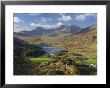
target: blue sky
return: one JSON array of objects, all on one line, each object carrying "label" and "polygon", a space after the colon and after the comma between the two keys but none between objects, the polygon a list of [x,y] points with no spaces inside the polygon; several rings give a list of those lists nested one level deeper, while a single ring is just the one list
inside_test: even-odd
[{"label": "blue sky", "polygon": [[84,28],[97,23],[97,14],[95,13],[14,13],[13,19],[14,21],[14,32],[24,31],[25,30],[27,31],[34,30],[34,28],[38,27],[42,27],[46,29],[52,29],[58,27],[62,25],[68,25],[66,26],[75,25],[81,27],[83,27]]}]

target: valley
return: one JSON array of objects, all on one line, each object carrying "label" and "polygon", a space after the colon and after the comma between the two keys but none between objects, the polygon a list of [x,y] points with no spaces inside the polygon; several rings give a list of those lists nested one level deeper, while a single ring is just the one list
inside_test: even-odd
[{"label": "valley", "polygon": [[[42,48],[41,49],[37,51],[35,50],[33,52],[31,51],[30,55],[25,57],[26,58],[27,58],[29,62],[33,63],[33,65],[28,74],[34,74],[41,75],[50,74],[48,75],[55,74],[59,74],[72,75],[79,74],[84,75],[89,74],[96,75],[96,73],[97,69],[93,67],[88,67],[92,64],[96,66],[97,64],[97,29],[96,25],[92,25],[88,27],[81,29],[81,28],[74,25],[73,27],[73,25],[69,27],[63,25],[58,28],[54,29],[52,29],[53,31],[50,29],[37,28],[31,31],[22,31],[18,33],[14,33],[14,37],[26,42],[34,47],[36,46],[40,48]],[[42,55],[37,55],[41,52],[43,52]],[[58,52],[56,52],[54,51],[56,50],[59,49]],[[91,70],[89,73],[88,71],[91,69]],[[31,47],[28,49],[31,50]],[[47,49],[45,48],[43,47],[47,47]],[[35,48],[34,48],[33,49],[37,49]],[[83,70],[84,72],[81,71]],[[38,54],[36,54],[37,52]],[[34,55],[35,53],[36,55]],[[81,69],[80,67],[81,65]],[[38,74],[37,72],[38,70]],[[58,70],[55,70],[56,69]],[[67,70],[64,70],[65,69]]]},{"label": "valley", "polygon": [[[87,55],[85,54],[90,52],[91,54],[96,53],[97,38],[97,34],[96,25],[93,25],[89,28],[85,30],[89,30],[89,31],[85,32],[84,31],[76,34],[74,35],[70,35],[67,33],[63,33],[59,32],[58,35],[54,36],[45,35],[39,36],[23,36],[19,35],[21,36],[15,34],[15,36],[22,40],[23,40],[30,43],[31,44],[37,45],[43,47],[49,46],[54,47],[64,48],[68,50],[73,53],[74,51],[74,53],[78,53],[78,52]],[[88,29],[92,29],[90,30]]]}]

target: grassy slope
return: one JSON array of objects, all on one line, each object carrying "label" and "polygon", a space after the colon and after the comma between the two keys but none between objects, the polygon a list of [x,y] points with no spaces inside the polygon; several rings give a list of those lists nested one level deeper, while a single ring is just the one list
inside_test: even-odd
[{"label": "grassy slope", "polygon": [[51,58],[46,58],[42,57],[44,58],[30,58],[30,60],[31,62],[41,64],[39,63],[46,62],[52,60]]},{"label": "grassy slope", "polygon": [[96,59],[86,59],[88,60],[84,60],[84,62],[91,64],[97,64],[97,63]]}]

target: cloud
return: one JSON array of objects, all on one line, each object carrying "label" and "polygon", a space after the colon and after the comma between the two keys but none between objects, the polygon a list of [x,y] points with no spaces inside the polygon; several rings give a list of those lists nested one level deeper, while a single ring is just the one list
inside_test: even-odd
[{"label": "cloud", "polygon": [[70,20],[72,20],[71,16],[68,15],[68,16],[62,13],[60,13],[58,14],[62,17],[58,18],[58,21],[61,21],[66,22]]},{"label": "cloud", "polygon": [[30,26],[36,26],[35,23],[30,23]]},{"label": "cloud", "polygon": [[40,13],[29,13],[28,15],[33,16],[37,16],[42,14]]},{"label": "cloud", "polygon": [[48,22],[52,21],[52,19],[50,18],[42,18],[36,21],[36,22],[40,23],[45,24]]},{"label": "cloud", "polygon": [[46,24],[47,25],[43,25],[43,28],[52,29],[52,28],[56,28],[56,25],[52,25],[54,24],[50,25]]},{"label": "cloud", "polygon": [[46,23],[48,24],[38,23],[30,23],[30,26],[33,27],[42,27],[48,29],[50,29],[58,27],[64,24],[61,22],[59,22],[55,24],[50,24]]},{"label": "cloud", "polygon": [[96,14],[90,13],[86,13],[85,16],[96,16]]},{"label": "cloud", "polygon": [[53,20],[50,18],[41,18],[39,21],[30,23],[30,26],[33,27],[41,27],[51,29],[51,28],[55,28],[57,26],[55,24],[51,24],[51,22],[48,22]]},{"label": "cloud", "polygon": [[24,26],[20,25],[21,26],[16,26],[18,27],[14,26],[14,32],[18,32],[26,30],[27,31],[32,30],[32,28],[28,26]]},{"label": "cloud", "polygon": [[45,18],[41,18],[40,22],[44,22],[44,23],[48,21],[49,20]]},{"label": "cloud", "polygon": [[19,17],[14,17],[14,22],[17,23],[21,21]]},{"label": "cloud", "polygon": [[57,22],[59,23],[56,23],[57,28],[58,27],[64,24],[61,22]]},{"label": "cloud", "polygon": [[30,26],[33,27],[42,27],[48,29],[55,28],[57,26],[53,24],[49,24],[37,23],[30,23]]},{"label": "cloud", "polygon": [[97,15],[90,13],[86,13],[84,14],[76,15],[75,18],[75,20],[79,21],[83,21],[87,19],[89,17],[95,17]]}]

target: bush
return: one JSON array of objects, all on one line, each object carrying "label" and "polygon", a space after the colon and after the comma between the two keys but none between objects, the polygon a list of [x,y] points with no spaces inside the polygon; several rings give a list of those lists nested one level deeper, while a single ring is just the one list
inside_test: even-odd
[{"label": "bush", "polygon": [[[39,65],[37,70],[35,71],[35,69],[32,69],[39,74],[40,75],[74,75],[78,74],[78,70],[77,70],[76,66],[72,65],[69,64],[69,65],[65,63],[65,64],[61,61],[59,59],[58,61],[49,63],[47,62],[48,63],[43,63]],[[39,69],[39,70],[38,71],[38,69]]]},{"label": "bush", "polygon": [[61,51],[55,53],[55,56],[62,56],[67,54],[69,52],[65,50],[61,50]]}]

